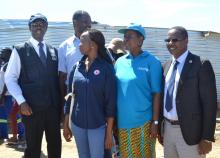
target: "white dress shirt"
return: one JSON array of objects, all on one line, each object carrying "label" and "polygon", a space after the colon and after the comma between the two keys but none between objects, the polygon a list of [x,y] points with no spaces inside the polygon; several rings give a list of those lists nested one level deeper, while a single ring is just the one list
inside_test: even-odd
[{"label": "white dress shirt", "polygon": [[[20,75],[21,67],[21,63],[20,58],[16,49],[14,48],[11,55],[5,74],[5,83],[9,92],[16,100],[19,105],[24,102],[26,101],[22,94],[22,91],[18,83],[18,80]],[[30,42],[33,46],[35,50],[39,57],[39,45],[38,47],[39,42],[32,37],[29,40]],[[46,46],[44,41],[41,42],[45,45],[43,47],[46,57],[47,55]]]},{"label": "white dress shirt", "polygon": [[58,52],[58,70],[67,74],[66,86],[68,83],[70,72],[71,72],[73,67],[77,62],[81,60],[82,56],[83,56],[79,49],[80,39],[73,35],[73,36],[64,41],[59,47]]},{"label": "white dress shirt", "polygon": [[[163,106],[164,110],[163,108],[164,113],[164,117],[165,117],[171,120],[178,120],[178,118],[176,108],[176,97],[177,89],[180,77],[185,61],[188,54],[188,49],[187,51],[183,53],[180,57],[176,59],[173,56],[172,58],[172,62],[165,79],[165,85],[164,92],[164,96],[166,96],[167,90],[169,85],[171,74],[172,74],[175,60],[176,60],[180,63],[177,66],[177,71],[176,73],[174,86],[173,95],[172,108],[168,113],[167,111],[164,105],[164,108]],[[164,104],[165,106],[166,101],[166,97],[164,97]]]}]

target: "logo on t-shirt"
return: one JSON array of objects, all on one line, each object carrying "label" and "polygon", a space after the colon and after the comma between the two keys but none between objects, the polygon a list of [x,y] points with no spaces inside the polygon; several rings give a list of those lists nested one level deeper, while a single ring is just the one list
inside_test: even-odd
[{"label": "logo on t-shirt", "polygon": [[148,72],[150,70],[148,68],[144,67],[138,67],[138,70],[144,71]]}]

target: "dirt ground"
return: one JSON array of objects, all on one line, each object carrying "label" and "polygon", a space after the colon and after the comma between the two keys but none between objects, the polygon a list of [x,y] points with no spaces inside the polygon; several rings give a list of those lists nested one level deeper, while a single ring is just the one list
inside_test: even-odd
[{"label": "dirt ground", "polygon": [[[23,149],[18,149],[15,145],[14,147],[10,147],[3,143],[4,144],[0,144],[0,158],[21,158],[23,154]],[[73,140],[70,142],[69,143],[64,140],[64,138],[62,138],[62,158],[78,158],[78,156],[74,140]],[[216,135],[215,133],[216,138],[216,142],[213,144],[213,148],[211,152],[207,155],[207,158],[220,158],[220,121],[218,124],[217,122]],[[157,158],[163,158],[163,149],[161,145],[157,142],[156,148],[157,154]],[[47,158],[46,144],[45,139],[43,139],[42,146],[42,151],[41,158]]]}]

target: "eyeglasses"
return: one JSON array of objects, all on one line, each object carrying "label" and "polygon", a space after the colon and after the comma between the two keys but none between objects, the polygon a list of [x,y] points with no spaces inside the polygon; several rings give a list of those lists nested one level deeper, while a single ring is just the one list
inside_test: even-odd
[{"label": "eyeglasses", "polygon": [[176,43],[176,42],[184,40],[185,39],[180,39],[174,38],[176,39],[165,39],[164,41],[168,43],[171,41],[172,43]]},{"label": "eyeglasses", "polygon": [[45,23],[32,23],[31,26],[34,27],[45,27],[46,26]]}]

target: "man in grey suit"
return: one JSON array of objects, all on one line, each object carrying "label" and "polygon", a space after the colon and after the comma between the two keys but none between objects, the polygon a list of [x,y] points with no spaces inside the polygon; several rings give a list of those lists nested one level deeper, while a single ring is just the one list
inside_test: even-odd
[{"label": "man in grey suit", "polygon": [[212,142],[214,142],[214,136],[216,120],[217,102],[217,98],[215,76],[211,63],[207,60],[203,60],[198,56],[191,53],[187,48],[188,42],[188,34],[185,28],[178,26],[171,28],[168,32],[168,36],[165,40],[168,51],[172,54],[172,59],[164,64],[164,95],[162,103],[163,103],[161,115],[161,120],[164,120],[164,127],[158,140],[164,145],[164,158],[202,158],[212,150]]}]

